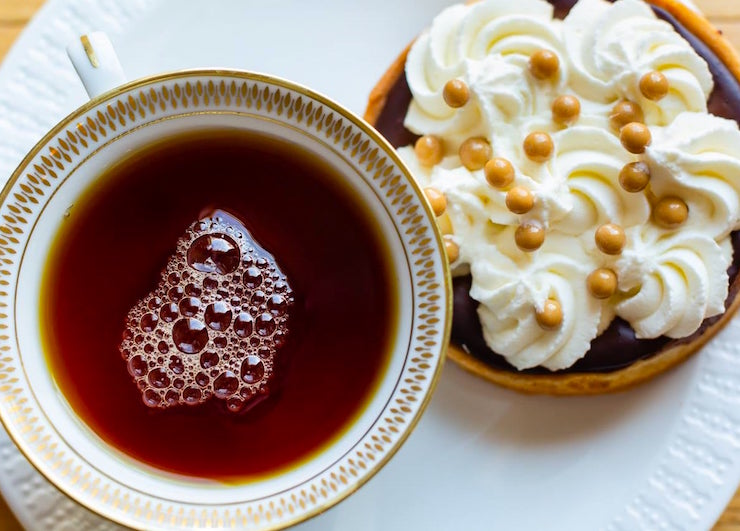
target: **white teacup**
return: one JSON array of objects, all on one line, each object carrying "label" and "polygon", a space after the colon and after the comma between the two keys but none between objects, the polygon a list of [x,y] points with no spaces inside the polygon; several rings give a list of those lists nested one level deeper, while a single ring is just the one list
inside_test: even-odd
[{"label": "white teacup", "polygon": [[[101,34],[91,34],[69,48],[70,56],[92,99],[57,125],[36,145],[13,174],[0,199],[0,420],[29,461],[57,487],[86,507],[115,522],[137,528],[183,529],[204,527],[266,529],[282,528],[314,516],[354,492],[387,462],[413,429],[430,397],[441,367],[450,330],[451,290],[444,246],[426,199],[388,143],[366,123],[337,104],[308,89],[280,79],[243,71],[210,69],[163,73],[106,90],[124,79],[109,41]],[[380,383],[363,411],[343,434],[312,458],[289,471],[237,486],[171,476],[137,462],[102,441],[74,412],[57,386],[45,360],[39,328],[40,280],[52,241],[66,210],[103,171],[126,153],[169,135],[216,126],[235,127],[276,135],[305,147],[339,170],[377,218],[392,253],[392,265],[397,281],[401,311],[391,357]]]}]

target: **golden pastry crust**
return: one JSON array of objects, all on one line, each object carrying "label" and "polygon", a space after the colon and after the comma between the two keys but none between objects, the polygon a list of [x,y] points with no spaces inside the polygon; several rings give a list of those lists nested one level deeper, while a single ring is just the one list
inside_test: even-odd
[{"label": "golden pastry crust", "polygon": [[[678,365],[699,349],[727,323],[740,305],[740,274],[730,287],[732,302],[720,319],[708,327],[696,338],[664,349],[647,359],[638,361],[625,368],[610,372],[532,374],[496,369],[473,357],[457,346],[451,344],[448,350],[448,357],[465,369],[498,385],[525,393],[560,395],[588,395],[608,393],[623,390],[644,382]],[[736,78],[740,81],[740,56],[734,48],[709,21],[677,0],[645,0],[651,4],[665,10],[687,29],[705,43],[712,51],[730,70]],[[407,55],[411,45],[408,45],[381,78],[370,93],[364,119],[374,125],[386,103],[388,93],[403,73]]]},{"label": "golden pastry crust", "polygon": [[401,53],[391,65],[378,82],[369,94],[367,106],[363,118],[372,125],[375,124],[386,103],[388,94],[400,76],[404,74],[405,65],[408,53],[413,43],[410,43]]}]

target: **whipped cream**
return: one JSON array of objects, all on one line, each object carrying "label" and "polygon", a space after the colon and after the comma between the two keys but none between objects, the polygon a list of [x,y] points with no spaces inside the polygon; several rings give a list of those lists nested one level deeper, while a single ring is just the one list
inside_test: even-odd
[{"label": "whipped cream", "polygon": [[[713,79],[706,63],[668,22],[657,19],[649,5],[638,0],[620,1],[610,4],[602,0],[580,0],[565,19],[563,33],[568,54],[573,86],[580,95],[596,101],[608,102],[624,98],[639,103],[646,114],[646,123],[663,125],[671,122],[681,111],[707,112],[706,102],[713,87]],[[667,96],[655,103],[643,96],[638,87],[641,76],[650,71],[659,71],[668,79],[671,89]]]},{"label": "whipped cream", "polygon": [[[435,18],[430,29],[419,37],[409,52],[406,64],[406,78],[414,96],[405,119],[406,128],[418,134],[432,134],[444,137],[453,153],[462,141],[471,136],[486,136],[493,127],[513,131],[520,120],[548,112],[552,97],[558,90],[554,85],[544,92],[531,76],[524,75],[530,55],[537,49],[545,48],[556,52],[563,63],[565,53],[560,24],[553,23],[553,7],[545,0],[520,0],[516,2],[500,1],[451,6]],[[442,91],[444,84],[452,78],[462,79],[472,90],[471,101],[460,110],[451,109],[444,101]],[[499,147],[495,143],[498,139],[505,141],[509,135],[492,135],[494,151]],[[563,85],[567,81],[564,77],[556,84]]]},{"label": "whipped cream", "polygon": [[[541,366],[554,370],[568,368],[588,350],[592,338],[605,329],[615,314],[613,308],[589,295],[584,280],[593,267],[585,248],[573,244],[570,236],[556,233],[549,236],[535,257],[523,253],[512,245],[514,228],[507,227],[489,241],[488,245],[466,246],[465,258],[470,261],[470,271],[474,279],[470,295],[480,303],[478,313],[486,343],[497,352],[505,354],[510,363],[519,369]],[[544,330],[537,322],[534,311],[541,311],[544,301],[549,298],[557,299],[562,307],[563,321],[555,331]],[[566,254],[561,251],[566,246],[572,251]]]},{"label": "whipped cream", "polygon": [[614,265],[623,295],[615,307],[617,315],[628,321],[639,338],[653,338],[663,335],[673,338],[687,337],[696,331],[704,319],[724,312],[724,302],[728,293],[728,279],[727,270],[732,261],[732,248],[728,237],[718,242],[699,228],[681,230],[666,234],[647,225],[642,227],[632,227],[627,231],[630,244]]},{"label": "whipped cream", "polygon": [[[398,150],[421,185],[444,192],[448,207],[439,220],[446,237],[460,249],[452,273],[472,275],[471,297],[479,302],[478,312],[486,344],[520,370],[540,366],[553,370],[566,369],[587,353],[591,342],[617,315],[629,322],[639,338],[686,337],[696,331],[704,319],[724,312],[732,250],[728,234],[740,227],[740,130],[735,122],[707,114],[707,101],[714,84],[706,63],[670,24],[658,19],[648,5],[638,0],[580,0],[564,20],[553,19],[553,8],[546,0],[486,0],[470,5],[456,5],[444,10],[410,48],[405,74],[413,97],[403,124],[414,133],[438,137],[445,157],[431,168],[420,164],[411,146]],[[473,136],[489,140],[494,156],[508,160],[515,170],[512,184],[500,189],[488,183],[483,169],[469,170],[457,154],[462,143]],[[653,141],[641,155],[627,152],[609,121],[615,104],[625,100],[639,104]],[[554,146],[550,158],[542,163],[529,159],[523,147],[525,136],[536,131],[548,132]],[[644,163],[650,172],[650,184],[640,192],[627,192],[620,183],[620,171],[631,163]],[[567,127],[554,122],[551,103],[560,95],[574,95],[580,103],[580,116]],[[619,280],[613,296],[599,299],[590,292],[587,279],[594,270],[610,269]],[[599,248],[594,236],[602,224],[617,225],[626,240],[620,253],[611,256]],[[556,76],[538,80],[530,71],[530,56],[543,49],[555,54],[560,62]],[[659,200],[677,197],[688,209],[687,220],[671,225],[655,214]],[[517,226],[534,225],[544,232],[544,242],[534,252],[525,252],[514,243]],[[469,99],[460,109],[448,106],[443,97],[444,85],[451,79],[463,80],[469,91]],[[656,100],[643,95],[640,80],[648,73],[659,72],[668,81],[668,94]],[[522,215],[507,207],[507,192],[514,186],[530,191],[535,205]],[[556,300],[562,313],[558,326],[549,327],[537,322],[547,300]]]},{"label": "whipped cream", "polygon": [[644,159],[651,167],[651,188],[657,196],[676,195],[685,199],[691,213],[682,230],[692,228],[715,238],[724,238],[733,230],[737,230],[740,219],[740,148],[740,135],[737,122],[703,113],[682,113],[669,126],[652,129],[653,145],[647,148]]}]

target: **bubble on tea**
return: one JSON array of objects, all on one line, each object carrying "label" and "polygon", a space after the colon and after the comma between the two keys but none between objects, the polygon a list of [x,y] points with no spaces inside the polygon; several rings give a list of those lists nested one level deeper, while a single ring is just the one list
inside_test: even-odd
[{"label": "bubble on tea", "polygon": [[222,210],[214,210],[193,224],[177,242],[175,254],[169,258],[156,287],[129,311],[119,349],[130,374],[141,393],[143,403],[149,407],[162,409],[182,405],[198,405],[212,398],[224,401],[227,411],[238,412],[264,398],[270,391],[278,351],[288,332],[289,313],[294,300],[289,283],[272,256],[260,246],[237,218]]}]

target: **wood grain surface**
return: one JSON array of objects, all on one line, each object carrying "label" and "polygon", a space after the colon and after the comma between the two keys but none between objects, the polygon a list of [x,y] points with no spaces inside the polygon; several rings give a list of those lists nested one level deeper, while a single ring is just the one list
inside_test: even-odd
[{"label": "wood grain surface", "polygon": [[[18,36],[37,10],[42,6],[44,0],[0,0],[0,61],[5,56]],[[694,0],[695,3],[718,28],[722,30],[727,38],[740,49],[740,0]],[[714,531],[740,531],[740,489],[735,495],[714,528]],[[0,495],[0,531],[20,531],[23,529],[14,517],[4,501]]]}]

